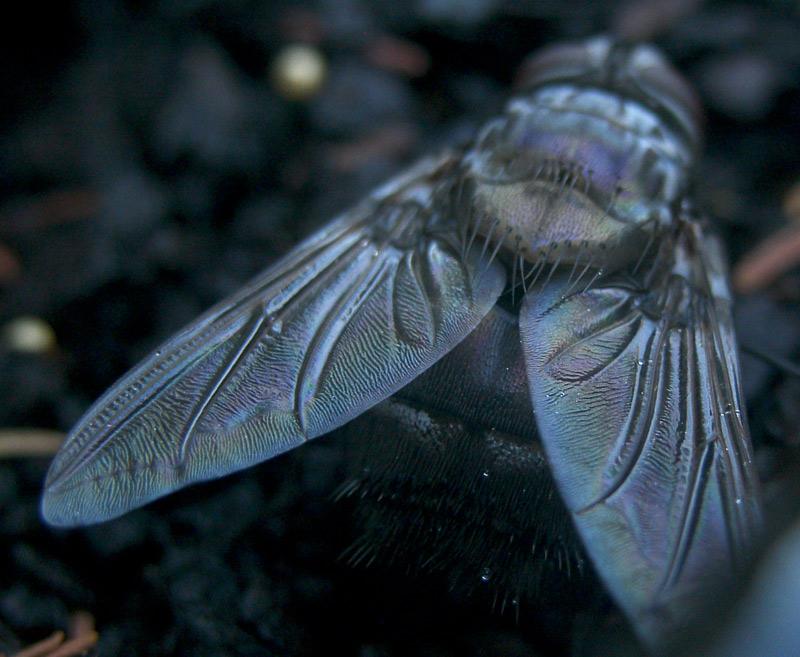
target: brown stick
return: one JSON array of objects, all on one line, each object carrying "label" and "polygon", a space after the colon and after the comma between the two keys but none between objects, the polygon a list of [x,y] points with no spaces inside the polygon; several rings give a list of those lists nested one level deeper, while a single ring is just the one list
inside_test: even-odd
[{"label": "brown stick", "polygon": [[53,650],[59,647],[62,643],[64,639],[64,633],[60,631],[56,631],[51,636],[36,643],[14,654],[12,657],[45,657]]},{"label": "brown stick", "polygon": [[47,457],[54,455],[64,441],[64,434],[60,432],[51,430],[31,428],[0,429],[0,459],[7,458],[24,458]]},{"label": "brown stick", "polygon": [[46,657],[74,657],[81,654],[86,651],[97,643],[99,636],[95,630],[68,640],[62,644],[52,652],[46,655]]},{"label": "brown stick", "polygon": [[56,189],[42,194],[12,208],[7,206],[0,209],[0,234],[20,234],[52,226],[86,219],[96,214],[101,209],[101,199],[97,192],[87,188],[78,187],[74,188]]},{"label": "brown stick", "polygon": [[796,225],[791,225],[783,228],[767,238],[741,259],[734,269],[733,274],[733,284],[736,291],[745,294],[762,289],[774,281],[793,267],[800,264],[800,228]]}]

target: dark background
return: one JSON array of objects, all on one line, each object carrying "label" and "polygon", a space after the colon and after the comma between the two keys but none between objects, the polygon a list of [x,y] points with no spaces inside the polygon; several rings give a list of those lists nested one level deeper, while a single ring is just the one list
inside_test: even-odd
[{"label": "dark background", "polygon": [[[699,198],[726,237],[734,264],[761,240],[792,222],[783,209],[800,181],[800,17],[795,2],[738,3],[667,0],[609,4],[558,1],[444,0],[303,3],[199,0],[20,3],[0,42],[0,426],[68,430],[95,397],[159,342],[285,252],[290,246],[422,153],[469,139],[483,120],[501,109],[523,56],[545,44],[609,31],[656,41],[696,87],[707,110],[707,147],[700,168]],[[352,569],[335,558],[349,544],[350,510],[329,497],[342,480],[342,440],[332,437],[243,473],[177,494],[110,524],[69,532],[47,529],[36,510],[47,458],[0,458],[0,652],[10,652],[67,625],[75,610],[89,610],[97,622],[100,655],[349,655],[361,657],[412,655],[609,655],[612,648],[597,636],[618,635],[619,618],[607,609],[562,624],[492,612],[487,601],[450,595],[443,576],[413,577],[396,568]],[[769,509],[792,507],[784,486],[787,459],[800,441],[800,381],[745,355],[743,365],[749,412]],[[800,343],[800,271],[796,268],[737,301],[739,340],[780,357],[797,357]],[[269,70],[280,49],[297,41],[314,46],[329,65],[324,85],[306,101],[291,101],[278,94]],[[22,316],[38,317],[54,330],[55,346],[33,352],[22,350],[5,329]]]}]

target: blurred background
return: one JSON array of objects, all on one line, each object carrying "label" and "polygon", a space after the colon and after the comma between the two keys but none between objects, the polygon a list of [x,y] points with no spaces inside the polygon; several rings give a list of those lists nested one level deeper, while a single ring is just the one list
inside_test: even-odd
[{"label": "blurred background", "polygon": [[[38,496],[49,458],[69,427],[116,378],[169,335],[287,251],[293,244],[422,154],[469,140],[484,120],[502,109],[524,56],[542,45],[604,32],[657,43],[696,87],[708,113],[698,196],[727,239],[738,289],[737,324],[741,342],[777,360],[800,357],[800,11],[796,2],[703,2],[699,0],[636,0],[614,3],[538,0],[461,0],[276,2],[248,0],[65,1],[47,6],[23,2],[3,23],[0,44],[0,617],[0,653],[9,654],[60,629],[75,638],[100,636],[94,655],[349,655],[360,657],[407,655],[628,655],[620,618],[601,599],[598,610],[554,623],[493,613],[485,601],[453,599],[443,581],[380,569],[354,571],[335,559],[347,544],[348,508],[329,499],[341,480],[342,441],[318,441],[261,467],[175,495],[108,525],[72,532],[49,530],[38,519]],[[800,442],[800,380],[781,367],[744,355],[743,366],[748,408],[772,525],[778,534],[800,502],[793,465]]]}]

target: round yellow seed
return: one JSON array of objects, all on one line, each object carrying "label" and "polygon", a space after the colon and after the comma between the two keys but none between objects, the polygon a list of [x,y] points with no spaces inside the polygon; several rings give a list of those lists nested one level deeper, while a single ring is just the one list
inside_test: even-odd
[{"label": "round yellow seed", "polygon": [[272,65],[272,77],[276,90],[284,97],[291,100],[305,100],[316,94],[324,82],[327,69],[326,61],[318,50],[310,46],[298,44],[285,47],[276,57]]},{"label": "round yellow seed", "polygon": [[27,353],[42,353],[52,350],[56,344],[56,336],[51,326],[38,317],[28,316],[22,316],[8,322],[3,328],[2,333],[3,342],[10,350]]}]

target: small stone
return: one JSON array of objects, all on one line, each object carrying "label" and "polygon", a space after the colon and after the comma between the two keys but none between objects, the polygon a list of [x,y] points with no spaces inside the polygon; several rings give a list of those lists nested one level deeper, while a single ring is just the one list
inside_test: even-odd
[{"label": "small stone", "polygon": [[284,114],[277,99],[242,74],[226,51],[216,43],[209,41],[190,46],[182,53],[174,87],[163,105],[155,122],[153,146],[160,159],[171,164],[182,161],[186,164],[199,165],[201,169],[214,174],[241,172],[251,174],[259,169],[271,155],[268,151],[281,152],[277,146],[284,131]]},{"label": "small stone", "polygon": [[720,112],[738,120],[751,121],[763,118],[772,109],[773,101],[783,84],[782,76],[775,63],[762,54],[742,52],[711,57],[700,67],[698,79],[706,102]]},{"label": "small stone", "polygon": [[272,78],[275,88],[281,95],[290,100],[305,100],[316,95],[326,79],[327,67],[325,59],[317,49],[303,44],[294,44],[288,46],[278,53],[272,65]]},{"label": "small stone", "polygon": [[449,24],[463,26],[471,26],[476,25],[488,19],[497,9],[500,3],[496,0],[470,0],[457,2],[453,0],[423,0],[416,5],[417,11],[423,19],[435,23]]},{"label": "small stone", "polygon": [[[140,170],[133,168],[107,180],[103,188],[103,202],[105,219],[119,240],[128,240],[150,234],[162,219],[167,209],[167,196],[156,178]],[[126,244],[127,253],[130,253],[130,245]]]},{"label": "small stone", "polygon": [[406,121],[411,119],[415,106],[415,99],[408,85],[391,73],[367,66],[358,60],[344,59],[336,62],[336,66],[332,66],[329,79],[323,90],[310,106],[310,119],[315,128],[331,137],[340,138],[364,135],[365,127],[376,127],[401,120]]},{"label": "small stone", "polygon": [[3,328],[2,334],[3,342],[10,350],[25,353],[40,354],[53,350],[56,345],[56,336],[50,325],[40,318],[32,316],[21,316],[7,323]]}]

